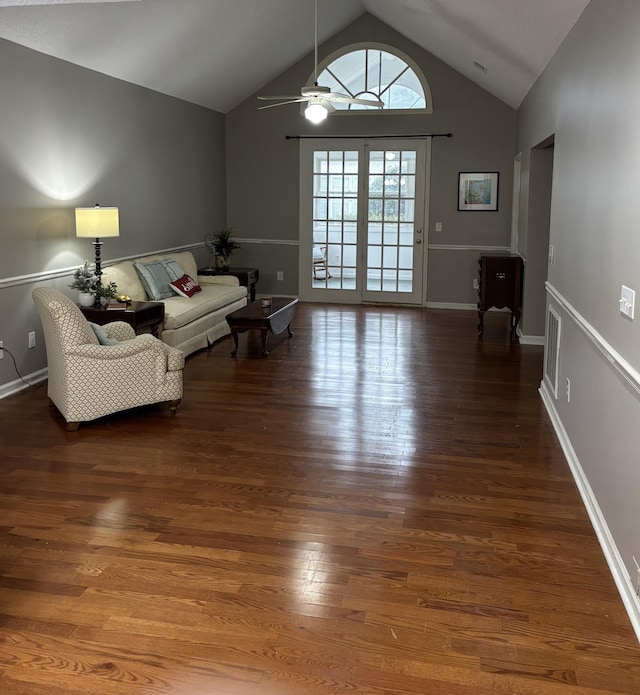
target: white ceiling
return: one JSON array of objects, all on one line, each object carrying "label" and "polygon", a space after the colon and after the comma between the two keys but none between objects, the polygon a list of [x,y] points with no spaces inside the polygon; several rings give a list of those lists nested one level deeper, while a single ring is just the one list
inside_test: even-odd
[{"label": "white ceiling", "polygon": [[[0,37],[115,77],[225,113],[314,49],[314,0],[0,0]],[[319,0],[319,38],[321,43],[365,12],[372,14],[516,109],[590,0]],[[486,67],[486,73],[474,66],[474,62]]]}]

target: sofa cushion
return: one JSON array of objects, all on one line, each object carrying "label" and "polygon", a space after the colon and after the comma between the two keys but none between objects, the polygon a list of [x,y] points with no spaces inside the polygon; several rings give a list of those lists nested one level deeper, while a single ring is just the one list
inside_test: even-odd
[{"label": "sofa cushion", "polygon": [[177,252],[165,255],[165,258],[173,260],[183,269],[183,273],[186,274],[195,279],[197,276],[197,265],[193,254],[189,251],[185,251],[181,252]]},{"label": "sofa cushion", "polygon": [[138,261],[134,262],[134,266],[146,291],[148,297],[155,301],[161,300],[173,296],[173,291],[170,285],[172,279],[168,273],[164,261],[158,260],[159,261],[143,262]]},{"label": "sofa cushion", "polygon": [[184,274],[183,276],[172,282],[170,284],[175,293],[183,297],[191,298],[197,293],[203,291],[200,285],[188,275]]},{"label": "sofa cushion", "polygon": [[[102,279],[103,283],[115,282],[119,293],[129,295],[133,301],[148,301],[151,297],[147,293],[135,268],[133,259],[129,261],[122,261],[116,264],[104,267]],[[186,274],[197,280],[197,265],[193,254],[189,251],[183,251],[152,255],[136,258],[135,262],[146,263],[157,261],[174,261],[184,271],[179,275]],[[237,279],[231,276],[229,279],[237,283]],[[174,296],[172,291],[170,296]]]},{"label": "sofa cushion", "polygon": [[105,285],[111,282],[115,282],[119,293],[129,295],[133,301],[148,301],[147,295],[132,261],[123,261],[103,269],[102,281]]},{"label": "sofa cushion", "polygon": [[178,262],[172,259],[165,259],[163,263],[168,274],[172,281],[174,281],[180,278],[186,274],[182,267],[180,266]]},{"label": "sofa cushion", "polygon": [[170,330],[179,328],[203,316],[211,313],[239,299],[246,298],[246,288],[241,286],[215,285],[202,286],[202,291],[189,298],[175,296],[164,300],[165,312],[164,329]]}]

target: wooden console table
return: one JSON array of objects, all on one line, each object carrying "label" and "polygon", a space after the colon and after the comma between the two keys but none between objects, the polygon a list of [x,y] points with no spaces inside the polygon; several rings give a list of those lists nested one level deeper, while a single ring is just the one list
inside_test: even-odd
[{"label": "wooden console table", "polygon": [[145,329],[149,329],[153,335],[157,337],[157,331],[164,319],[165,308],[163,302],[133,301],[130,304],[108,308],[104,308],[97,306],[86,307],[80,306],[81,311],[88,321],[101,325],[115,321],[123,321],[129,324],[138,333]]},{"label": "wooden console table", "polygon": [[251,302],[255,301],[256,285],[259,279],[259,269],[248,267],[229,267],[228,269],[204,268],[198,268],[198,275],[209,276],[230,275],[238,278],[240,285],[248,287]]}]

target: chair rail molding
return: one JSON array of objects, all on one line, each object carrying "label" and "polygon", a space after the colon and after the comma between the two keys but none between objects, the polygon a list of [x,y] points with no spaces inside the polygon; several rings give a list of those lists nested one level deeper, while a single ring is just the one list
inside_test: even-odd
[{"label": "chair rail molding", "polygon": [[[58,268],[24,275],[5,278],[0,278],[0,290],[11,287],[36,283],[67,276],[74,272],[78,266],[64,268]],[[152,255],[200,248],[203,246],[202,242],[192,243],[193,244],[181,245],[176,247],[146,252],[143,254],[138,253],[104,262],[102,267],[107,267],[113,264],[141,257],[141,255]]]},{"label": "chair rail molding", "polygon": [[235,237],[239,243],[251,244],[264,245],[274,245],[295,246],[299,246],[299,240],[295,239],[275,239],[253,238],[249,238]]},{"label": "chair rail molding", "polygon": [[468,252],[472,251],[477,252],[484,252],[500,254],[510,254],[511,250],[509,246],[493,246],[471,245],[439,244],[428,244],[428,249],[431,250],[454,251],[463,251]]},{"label": "chair rail molding", "polygon": [[[540,385],[539,392],[558,438],[574,479],[584,503],[615,582],[637,637],[640,641],[640,598],[636,595],[634,586],[581,464],[554,404],[554,398],[547,383],[543,380]],[[563,311],[567,318],[574,322],[594,346],[609,365],[616,372],[628,383],[637,398],[640,394],[640,373],[609,344],[604,338],[573,306],[558,290],[554,285],[547,281],[545,285],[548,295]]]},{"label": "chair rail molding", "polygon": [[618,372],[632,388],[638,397],[640,394],[640,373],[621,355],[608,343],[605,339],[572,305],[548,280],[545,287],[549,295],[565,312],[570,319],[580,328],[611,366]]}]

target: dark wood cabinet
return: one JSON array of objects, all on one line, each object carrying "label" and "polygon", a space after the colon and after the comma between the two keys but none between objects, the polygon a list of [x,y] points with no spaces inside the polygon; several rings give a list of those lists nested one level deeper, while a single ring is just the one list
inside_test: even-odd
[{"label": "dark wood cabinet", "polygon": [[482,335],[484,328],[484,313],[491,308],[507,308],[511,310],[511,336],[516,337],[516,329],[521,315],[522,303],[523,259],[519,256],[490,256],[482,255],[479,260],[479,271],[478,312],[479,316],[478,333]]}]

